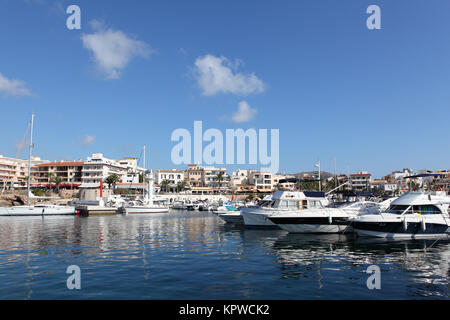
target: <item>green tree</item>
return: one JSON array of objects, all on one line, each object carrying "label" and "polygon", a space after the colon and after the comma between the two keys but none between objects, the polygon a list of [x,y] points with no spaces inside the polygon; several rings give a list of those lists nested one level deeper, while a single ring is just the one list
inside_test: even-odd
[{"label": "green tree", "polygon": [[112,185],[113,189],[115,189],[116,184],[121,180],[119,176],[116,174],[111,174],[105,179],[105,183],[109,184],[108,185],[108,187],[110,190]]},{"label": "green tree", "polygon": [[46,175],[45,176],[48,180],[48,184],[50,184],[54,181],[55,175],[53,172],[48,172],[44,174]]},{"label": "green tree", "polygon": [[162,181],[160,185],[161,190],[164,190],[162,191],[167,192],[169,188],[170,184],[169,180],[166,179]]},{"label": "green tree", "polygon": [[58,193],[59,191],[60,185],[62,182],[62,178],[58,176],[57,176],[55,177],[54,177],[53,181],[55,184],[55,188]]},{"label": "green tree", "polygon": [[45,194],[43,190],[39,188],[36,189],[31,192],[36,196],[39,197],[43,197]]},{"label": "green tree", "polygon": [[328,180],[325,185],[324,187],[324,191],[330,191],[334,189],[335,187],[335,181],[334,179],[332,180]]},{"label": "green tree", "polygon": [[183,191],[185,190],[187,186],[187,182],[183,180],[181,181],[179,181],[177,185],[177,190],[178,192]]},{"label": "green tree", "polygon": [[222,180],[223,182],[224,180],[224,175],[221,171],[220,173],[218,173],[216,177],[213,179],[218,182],[219,188],[220,188]]},{"label": "green tree", "polygon": [[255,199],[255,195],[253,194],[248,194],[246,198],[246,201],[250,202],[254,200]]}]

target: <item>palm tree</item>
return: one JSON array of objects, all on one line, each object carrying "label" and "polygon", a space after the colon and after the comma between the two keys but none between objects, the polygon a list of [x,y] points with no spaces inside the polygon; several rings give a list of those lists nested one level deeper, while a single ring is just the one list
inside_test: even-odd
[{"label": "palm tree", "polygon": [[249,202],[250,202],[254,200],[255,199],[255,195],[253,194],[248,194],[247,198],[245,199]]},{"label": "palm tree", "polygon": [[62,178],[58,176],[57,176],[55,177],[54,177],[53,181],[55,184],[56,191],[59,192],[59,188],[61,183],[62,183]]},{"label": "palm tree", "polygon": [[162,181],[160,185],[161,190],[164,190],[166,193],[168,189],[170,184],[169,180],[166,179]]},{"label": "palm tree", "polygon": [[186,181],[182,180],[183,181],[179,181],[177,185],[177,191],[179,192],[184,190],[185,188],[186,190],[187,185]]},{"label": "palm tree", "polygon": [[120,177],[116,174],[115,173],[110,175],[105,179],[105,181],[108,185],[108,186],[110,190],[112,185],[114,190],[116,185],[120,180]]},{"label": "palm tree", "polygon": [[44,174],[46,175],[45,176],[48,180],[48,184],[50,185],[54,180],[55,174],[52,172],[48,172]]},{"label": "palm tree", "polygon": [[219,191],[220,191],[221,186],[221,182],[224,181],[224,174],[221,172],[219,172],[214,179],[216,182],[217,180]]}]

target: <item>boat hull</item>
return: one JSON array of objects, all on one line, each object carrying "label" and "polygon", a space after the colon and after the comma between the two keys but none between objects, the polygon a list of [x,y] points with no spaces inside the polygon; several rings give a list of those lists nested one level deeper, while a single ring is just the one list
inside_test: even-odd
[{"label": "boat hull", "polygon": [[269,219],[267,214],[250,212],[245,212],[245,210],[242,214],[246,228],[270,229],[280,229],[280,227],[271,221]]},{"label": "boat hull", "polygon": [[73,215],[77,214],[75,207],[27,207],[22,207],[0,208],[0,217],[3,216],[52,216]]},{"label": "boat hull", "polygon": [[298,218],[268,217],[272,222],[276,224],[282,229],[291,233],[340,233],[344,232],[348,233],[352,233],[353,229],[350,225],[349,219],[346,217],[335,217],[330,219],[329,217],[306,217]]},{"label": "boat hull", "polygon": [[427,223],[424,231],[421,222],[408,222],[407,228],[405,230],[403,222],[354,222],[353,225],[358,236],[369,237],[400,239],[418,239],[433,238],[447,236],[448,228],[447,224]]},{"label": "boat hull", "polygon": [[160,208],[148,207],[130,207],[128,208],[124,208],[120,209],[120,213],[129,215],[140,214],[147,214],[162,213],[166,213],[170,210],[167,208],[163,208],[165,207]]},{"label": "boat hull", "polygon": [[238,225],[244,225],[244,220],[241,214],[231,213],[233,214],[227,213],[225,214],[219,214],[219,217],[224,221],[227,223]]}]

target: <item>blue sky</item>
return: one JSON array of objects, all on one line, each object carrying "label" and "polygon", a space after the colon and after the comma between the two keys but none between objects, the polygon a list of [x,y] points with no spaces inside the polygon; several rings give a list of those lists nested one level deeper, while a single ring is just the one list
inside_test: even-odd
[{"label": "blue sky", "polygon": [[[149,147],[150,168],[172,169],[171,152],[176,143],[170,141],[171,133],[178,128],[193,130],[193,120],[202,120],[204,129],[263,128],[280,130],[280,172],[311,171],[320,156],[323,170],[333,171],[335,156],[339,172],[367,170],[378,177],[403,167],[439,169],[448,168],[450,156],[449,140],[450,62],[450,2],[444,1],[402,1],[234,1],[196,0],[192,1],[109,1],[0,0],[0,89],[1,127],[0,154],[14,157],[32,112],[36,113],[35,154],[50,160],[84,158],[96,151],[112,158],[139,156],[143,144]],[[65,10],[72,3],[81,7],[82,30],[67,30]],[[368,30],[366,9],[371,3],[381,7],[381,30]],[[225,76],[223,82],[211,83],[201,67],[219,67],[218,72]],[[111,53],[109,40],[120,44],[118,53]],[[247,107],[236,117],[239,106],[244,101]],[[252,167],[240,164],[229,169]]]}]

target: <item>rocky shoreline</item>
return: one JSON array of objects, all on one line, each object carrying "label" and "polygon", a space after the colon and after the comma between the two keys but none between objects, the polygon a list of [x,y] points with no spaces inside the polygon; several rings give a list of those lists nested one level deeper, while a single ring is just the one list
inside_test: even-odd
[{"label": "rocky shoreline", "polygon": [[[62,190],[58,193],[49,192],[44,196],[48,197],[52,197],[54,199],[38,199],[30,198],[30,205],[34,205],[38,203],[47,204],[67,204],[69,201],[77,199],[78,193],[77,191]],[[27,204],[27,195],[23,192],[17,191],[9,193],[0,195],[0,207],[22,206]]]}]

